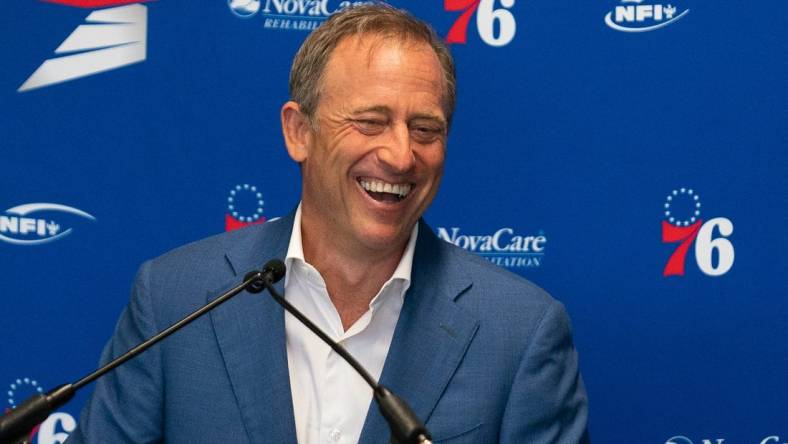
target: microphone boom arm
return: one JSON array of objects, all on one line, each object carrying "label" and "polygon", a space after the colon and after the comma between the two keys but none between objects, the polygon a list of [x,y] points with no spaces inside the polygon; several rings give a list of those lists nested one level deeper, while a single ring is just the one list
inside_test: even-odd
[{"label": "microphone boom arm", "polygon": [[[430,435],[426,427],[419,419],[406,402],[378,383],[358,361],[340,344],[332,339],[316,325],[283,297],[277,291],[268,280],[260,278],[259,282],[253,285],[249,292],[260,292],[264,287],[274,299],[278,303],[342,357],[362,377],[373,390],[374,397],[383,416],[389,425],[392,435],[392,444],[431,444]],[[275,267],[281,267],[283,275],[285,264],[280,261]],[[250,278],[257,272],[250,272],[245,278]]]},{"label": "microphone boom arm", "polygon": [[23,403],[0,418],[0,444],[13,443],[24,440],[33,428],[42,422],[54,411],[72,399],[76,391],[143,352],[206,313],[248,288],[250,292],[256,293],[254,286],[262,279],[271,283],[279,281],[284,274],[277,275],[270,264],[275,261],[269,261],[261,271],[252,272],[245,277],[244,281],[195,311],[96,370],[73,383],[61,385],[44,394],[37,394],[27,399]]},{"label": "microphone boom arm", "polygon": [[91,373],[73,383],[61,385],[44,394],[37,394],[29,398],[18,407],[0,418],[0,444],[22,442],[34,427],[42,422],[55,410],[71,400],[77,391],[131,359],[213,309],[245,290],[251,293],[259,293],[266,288],[274,300],[306,326],[351,365],[373,389],[374,397],[379,406],[381,413],[389,424],[392,435],[392,444],[431,444],[429,431],[405,402],[376,381],[344,347],[334,341],[297,309],[280,295],[272,285],[285,275],[285,264],[277,259],[267,262],[261,271],[254,271],[246,274],[242,282],[200,308]]}]

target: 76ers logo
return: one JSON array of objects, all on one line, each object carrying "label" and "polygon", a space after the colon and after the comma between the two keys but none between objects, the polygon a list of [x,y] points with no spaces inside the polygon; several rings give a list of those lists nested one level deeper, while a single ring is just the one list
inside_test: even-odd
[{"label": "76ers logo", "polygon": [[225,231],[233,231],[251,225],[264,223],[266,219],[263,214],[264,212],[263,207],[264,203],[262,194],[258,190],[256,186],[247,184],[238,185],[231,189],[227,199],[228,203],[228,212],[225,216]]},{"label": "76ers logo", "polygon": [[[716,217],[704,222],[700,217],[701,213],[701,204],[699,195],[693,189],[681,188],[672,191],[666,198],[664,205],[664,214],[666,219],[662,223],[662,243],[680,243],[669,259],[663,271],[663,276],[684,275],[685,267],[685,260],[690,247],[694,241],[695,246],[694,251],[697,264],[701,271],[708,276],[720,276],[728,272],[733,265],[735,254],[733,244],[726,238],[733,233],[733,223],[726,217]],[[715,238],[715,229],[719,236]]]},{"label": "76ers logo", "polygon": [[[514,16],[509,10],[514,4],[516,0],[500,0],[501,8],[496,8],[496,0],[444,0],[444,10],[449,11],[464,11],[452,26],[446,38],[447,43],[466,43],[468,26],[472,16],[476,11],[476,22],[478,31],[482,40],[489,45],[497,47],[504,46],[511,42],[515,35],[516,29],[516,22]],[[498,31],[496,36],[495,28],[497,24]]]}]

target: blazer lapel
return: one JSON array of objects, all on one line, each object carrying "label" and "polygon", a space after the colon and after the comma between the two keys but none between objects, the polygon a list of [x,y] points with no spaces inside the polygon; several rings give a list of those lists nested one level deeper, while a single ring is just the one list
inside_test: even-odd
[{"label": "blazer lapel", "polygon": [[[461,270],[451,268],[453,263],[447,259],[448,250],[423,221],[420,225],[414,260],[411,286],[407,293],[380,380],[382,384],[406,401],[425,424],[465,353],[478,327],[478,321],[458,307],[454,302],[456,297],[472,285]],[[376,444],[389,442],[390,436],[389,428],[373,399],[368,412],[359,443]]]},{"label": "blazer lapel", "polygon": [[[284,310],[265,292],[254,295],[243,292],[211,312],[214,331],[241,413],[249,441],[253,443],[269,442],[284,443],[296,443],[296,435],[289,378],[285,337]],[[238,284],[246,272],[260,267],[269,260],[275,258],[283,259],[287,250],[293,219],[292,215],[275,222],[270,222],[258,233],[257,238],[239,245],[225,254],[235,273],[235,277],[216,290],[209,293],[208,300],[213,299],[227,289]],[[274,286],[283,294],[283,279]]]}]

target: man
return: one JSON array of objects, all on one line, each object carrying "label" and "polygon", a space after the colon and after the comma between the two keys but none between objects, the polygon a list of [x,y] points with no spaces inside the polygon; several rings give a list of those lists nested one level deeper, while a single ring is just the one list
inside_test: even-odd
[{"label": "man", "polygon": [[[448,51],[427,25],[392,7],[376,5],[350,8],[333,16],[307,39],[293,62],[290,84],[292,99],[280,110],[287,153],[301,166],[303,199],[295,213],[279,220],[189,244],[141,266],[131,301],[101,359],[107,361],[238,283],[243,274],[276,257],[285,257],[289,273],[279,289],[325,331],[341,343],[377,378],[408,402],[430,430],[436,443],[576,443],[585,439],[587,402],[563,305],[527,281],[439,240],[420,218],[435,196],[441,178],[455,91],[454,68]],[[388,443],[389,431],[372,400],[372,392],[349,366],[267,296],[241,294],[100,381],[69,442],[121,442]]]}]

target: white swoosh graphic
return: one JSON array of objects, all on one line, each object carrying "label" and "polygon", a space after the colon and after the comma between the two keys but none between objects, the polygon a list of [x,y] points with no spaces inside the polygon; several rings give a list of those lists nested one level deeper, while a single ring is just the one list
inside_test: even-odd
[{"label": "white swoosh graphic", "polygon": [[652,26],[640,28],[633,28],[625,27],[615,23],[612,19],[612,12],[609,12],[605,17],[605,23],[611,28],[619,31],[628,32],[643,32],[655,30],[666,26],[678,20],[688,13],[690,12],[689,8],[679,15],[675,17],[668,21],[657,24]]},{"label": "white swoosh graphic", "polygon": [[22,92],[84,77],[141,62],[146,59],[147,9],[141,3],[93,11],[85,20],[88,24],[79,25],[54,52],[60,54],[78,51],[85,51],[77,54],[53,58],[44,61],[28,79],[19,87],[18,92]]},{"label": "white swoosh graphic", "polygon": [[73,207],[52,203],[31,203],[17,206],[7,209],[6,212],[22,216],[39,211],[60,211],[84,217],[91,220],[95,220],[95,217],[88,213]]}]

